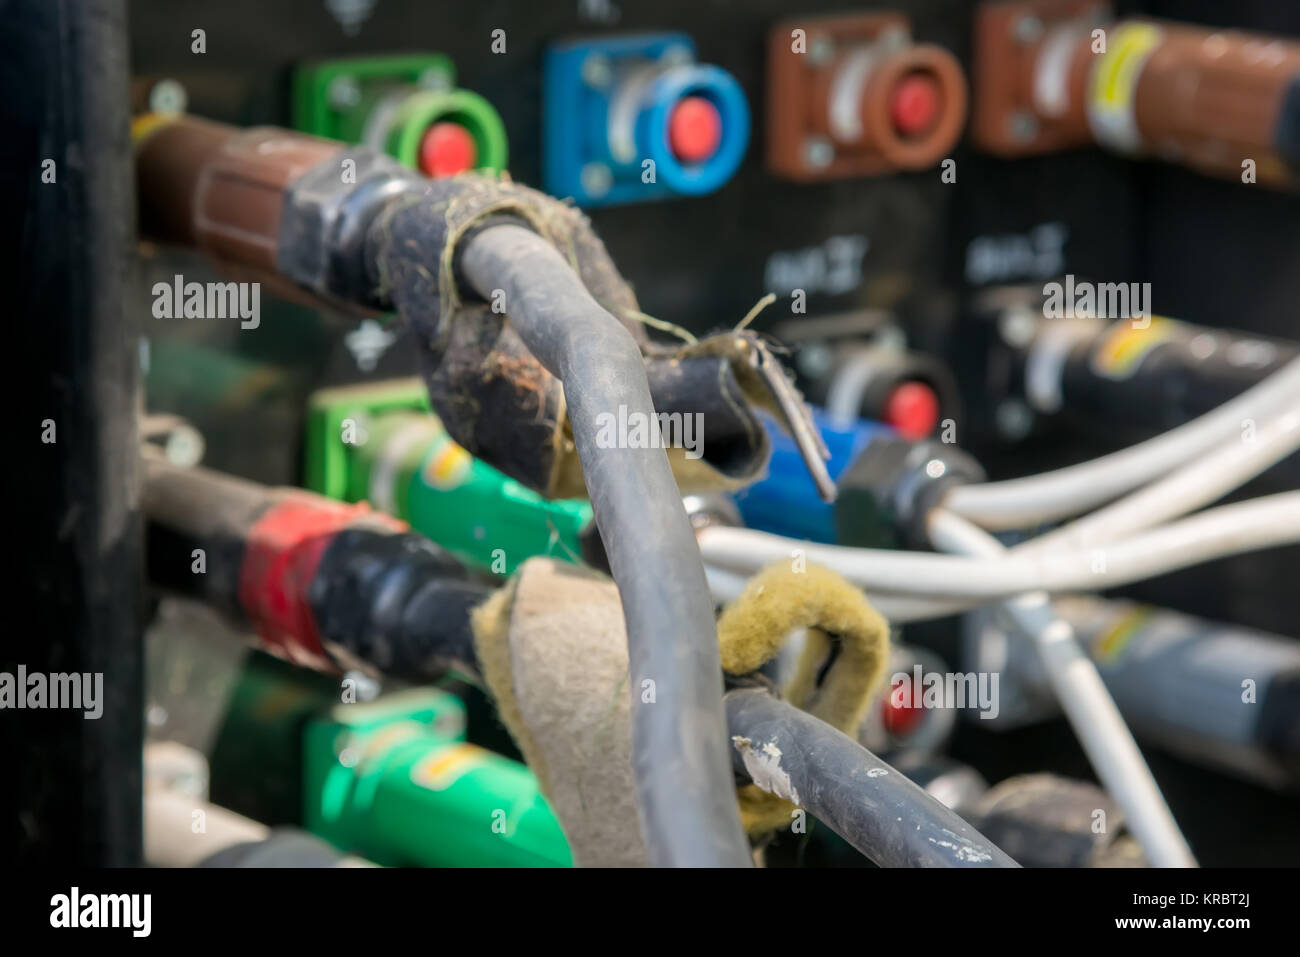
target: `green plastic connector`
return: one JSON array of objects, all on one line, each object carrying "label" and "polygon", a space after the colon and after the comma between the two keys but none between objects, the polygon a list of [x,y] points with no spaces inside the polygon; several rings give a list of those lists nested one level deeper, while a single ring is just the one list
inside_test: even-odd
[{"label": "green plastic connector", "polygon": [[418,170],[420,144],[425,133],[434,123],[451,122],[462,125],[474,141],[478,170],[498,172],[505,168],[507,157],[507,136],[500,117],[488,101],[471,91],[455,88],[455,69],[447,57],[437,54],[341,59],[308,63],[295,68],[293,82],[293,122],[295,129],[332,139],[365,144],[384,151],[408,167]]},{"label": "green plastic connector", "polygon": [[532,773],[525,766],[464,741],[465,713],[460,699],[435,689],[414,689],[385,696],[372,703],[340,704],[308,724],[304,739],[304,823],[308,829],[338,846],[386,866],[444,866],[571,867],[572,857],[566,840]]},{"label": "green plastic connector", "polygon": [[475,458],[453,441],[429,408],[424,385],[418,378],[319,391],[311,399],[308,418],[306,487],[331,497],[351,502],[367,500],[376,507],[403,520],[471,565],[505,576],[528,558],[541,554],[572,561],[580,560],[582,535],[593,524],[592,508],[585,499],[551,501]]}]

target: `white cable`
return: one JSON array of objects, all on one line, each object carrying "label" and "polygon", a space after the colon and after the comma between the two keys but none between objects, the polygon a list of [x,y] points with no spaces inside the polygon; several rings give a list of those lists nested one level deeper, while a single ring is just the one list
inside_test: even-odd
[{"label": "white cable", "polygon": [[1069,524],[1018,545],[1011,550],[1013,554],[1025,554],[1051,548],[1063,550],[1087,548],[1154,527],[1167,520],[1180,517],[1218,499],[1249,481],[1300,449],[1300,408],[1288,412],[1260,426],[1253,436],[1244,436],[1171,475]]},{"label": "white cable", "polygon": [[[1080,646],[1070,625],[1053,613],[1047,594],[1040,591],[1012,598],[1001,605],[1011,619],[1034,642],[1048,680],[1103,786],[1124,812],[1127,826],[1142,848],[1150,864],[1157,867],[1193,867],[1197,864],[1133,737],[1095,667]],[[932,543],[941,550],[996,559],[1006,551],[998,541],[960,516],[937,508],[927,517]]]},{"label": "white cable", "polygon": [[1165,474],[1241,434],[1244,423],[1253,422],[1257,428],[1278,413],[1300,408],[1300,358],[1218,408],[1159,436],[1117,452],[1075,466],[1013,480],[957,487],[947,496],[943,506],[985,528],[999,530],[1025,527],[1082,513]]},{"label": "white cable", "polygon": [[[972,599],[937,599],[887,593],[872,590],[868,596],[872,606],[893,625],[920,620],[928,620],[962,612],[985,602]],[[704,568],[713,598],[720,604],[726,604],[736,599],[748,584],[748,574],[706,563]]]},{"label": "white cable", "polygon": [[748,582],[747,575],[723,568],[711,565],[705,561],[705,572],[710,591],[715,601],[720,604],[726,604],[736,599],[742,593]]},{"label": "white cable", "polygon": [[[1046,534],[1017,545],[1007,554],[1022,556],[1052,548],[1060,551],[1092,548],[1114,538],[1131,535],[1187,513],[1220,498],[1300,449],[1300,411],[1291,410],[1259,427],[1252,440],[1244,436],[1220,450],[1100,510]],[[874,606],[893,624],[937,618],[959,613],[989,601],[981,598],[921,597],[873,588],[870,596]],[[746,578],[718,565],[706,565],[714,598],[723,602],[733,600],[745,586]],[[790,541],[787,555],[801,544]]]},{"label": "white cable", "polygon": [[834,374],[829,384],[824,408],[829,419],[840,428],[850,428],[860,420],[863,402],[868,385],[878,366],[872,349],[866,348],[853,353],[840,369]]},{"label": "white cable", "polygon": [[[1300,411],[1289,412],[1262,427],[1253,438],[1246,438],[1188,466],[1168,478],[1152,484],[1100,510],[1044,535],[1011,547],[1011,555],[1022,555],[1051,548],[1058,550],[1090,548],[1122,536],[1129,536],[1174,518],[1178,518],[1229,493],[1300,449]],[[872,602],[893,624],[941,617],[962,612],[978,604],[970,599],[937,599],[873,593]]]},{"label": "white cable", "polygon": [[915,621],[931,620],[961,613],[989,602],[985,599],[955,598],[925,598],[912,595],[901,595],[884,592],[873,592],[868,596],[873,607],[893,625],[899,625]]},{"label": "white cable", "polygon": [[706,563],[733,571],[752,572],[772,562],[802,553],[807,559],[835,570],[865,589],[908,595],[993,599],[1041,589],[1048,591],[1092,591],[1140,580],[1213,559],[1300,541],[1300,492],[1287,492],[1219,507],[1102,547],[1049,554],[1010,554],[994,560],[816,544],[747,529],[712,527],[699,530],[698,541]]}]

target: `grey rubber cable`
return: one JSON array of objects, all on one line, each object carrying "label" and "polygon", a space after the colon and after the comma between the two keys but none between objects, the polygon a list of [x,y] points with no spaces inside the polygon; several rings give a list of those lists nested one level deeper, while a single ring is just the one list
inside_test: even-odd
[{"label": "grey rubber cable", "polygon": [[598,418],[603,412],[619,418],[621,405],[630,417],[654,412],[640,351],[630,334],[594,300],[558,251],[535,233],[514,224],[486,227],[466,242],[460,265],[466,282],[485,299],[502,289],[511,325],[539,361],[563,383],[567,411],[597,523],[622,600],[628,635],[633,707],[633,751],[643,828],[653,866],[747,866],[753,861],[739,819],[725,735],[720,664],[713,607],[695,537],[663,449],[598,447]]},{"label": "grey rubber cable", "polygon": [[796,802],[880,867],[1016,868],[1018,864],[950,809],[851,738],[817,718],[759,689],[741,689],[729,692],[724,699],[736,771],[750,776],[765,790]]}]

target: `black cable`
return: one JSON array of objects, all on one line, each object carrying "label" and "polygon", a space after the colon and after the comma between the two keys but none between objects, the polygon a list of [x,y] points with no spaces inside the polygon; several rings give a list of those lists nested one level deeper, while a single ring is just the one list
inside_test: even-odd
[{"label": "black cable", "polygon": [[[1012,862],[954,814],[843,734],[760,688],[742,688],[725,695],[726,725],[733,743],[736,771],[747,772],[746,755],[765,764],[767,775],[787,780],[799,803],[877,863],[887,866],[1012,866]],[[469,613],[491,593],[491,588],[467,580],[457,561],[420,536],[373,523],[363,515],[329,535],[310,581],[299,582],[321,640],[331,656],[368,663],[389,674],[415,679],[437,676],[451,666],[472,677],[477,671]],[[183,468],[149,457],[143,507],[149,521],[149,567],[154,583],[239,615],[241,568],[252,528],[282,502],[308,506],[319,498],[298,490],[275,489],[200,468]],[[717,790],[727,810],[736,815],[731,773]],[[666,703],[657,693],[658,705],[643,704],[635,714],[644,719],[663,716]],[[192,574],[191,556],[198,547],[208,556],[204,575]],[[637,549],[618,537],[620,561],[634,561]],[[647,655],[651,668],[662,665],[663,642]],[[713,738],[715,752],[728,750],[722,727]],[[720,665],[714,662],[712,686],[721,689]]]},{"label": "black cable", "polygon": [[797,803],[881,867],[1017,867],[1017,863],[947,807],[852,739],[813,716],[761,690],[745,688],[728,692],[724,700],[736,771],[752,777],[751,768],[764,780],[797,795]]},{"label": "black cable", "polygon": [[[560,253],[535,233],[516,225],[497,225],[478,232],[464,247],[461,267],[470,286],[485,299],[503,289],[510,324],[541,363],[564,384],[565,403],[597,523],[623,603],[628,635],[633,701],[633,742],[640,811],[652,863],[659,866],[745,866],[752,860],[739,820],[725,744],[720,666],[713,607],[694,535],[663,449],[597,447],[599,414],[654,415],[642,356],[630,334],[595,301]],[[387,255],[411,255],[401,243],[392,242]],[[400,287],[392,292],[399,308],[403,306]]]},{"label": "black cable", "polygon": [[[446,347],[439,324],[457,320],[440,314],[452,290],[439,287],[447,255],[459,253],[467,285],[494,308],[502,292],[514,343],[562,383],[567,416],[610,568],[622,598],[629,639],[634,751],[641,821],[652,864],[671,866],[745,866],[752,862],[732,794],[712,600],[691,525],[663,448],[600,448],[597,444],[601,414],[644,417],[647,433],[658,425],[641,352],[631,333],[601,306],[556,247],[507,218],[541,198],[478,176],[427,181],[367,148],[329,147],[326,141],[270,129],[243,134],[181,119],[155,131],[138,152],[143,198],[167,209],[205,210],[161,232],[167,238],[227,252],[228,260],[260,275],[269,270],[331,301],[397,309],[427,347],[426,363]],[[516,415],[529,382],[502,378],[486,391],[462,388],[449,396],[429,382],[433,405],[469,405],[476,419],[487,394],[505,396],[485,417],[514,427],[483,458],[537,488],[550,478],[552,423],[540,414],[528,420]],[[594,237],[583,237],[584,226],[569,238],[600,264],[583,274],[603,300],[631,304],[632,296]],[[475,340],[438,357],[454,359],[449,375],[483,385],[475,358],[501,343]],[[790,384],[773,364],[759,363],[759,372],[786,402],[800,407],[795,430],[814,439]],[[353,160],[358,177],[340,180],[339,162]],[[470,329],[489,336],[501,329],[490,322]],[[482,444],[473,433],[463,445],[478,455]]]},{"label": "black cable", "polygon": [[[199,601],[238,621],[244,616],[239,600],[239,577],[249,530],[276,501],[273,491],[264,485],[201,467],[183,468],[154,455],[146,455],[141,462],[144,475],[141,504],[146,520],[146,570],[149,583],[162,592]],[[195,574],[195,549],[203,551],[202,574]]]},{"label": "black cable", "polygon": [[9,323],[7,377],[13,390],[5,408],[15,422],[29,423],[33,439],[6,469],[7,549],[14,563],[6,577],[10,620],[0,645],[0,673],[97,676],[97,721],[80,709],[8,709],[0,716],[0,751],[5,757],[7,810],[0,834],[7,866],[25,869],[55,861],[74,869],[138,866],[141,859],[141,748],[144,737],[143,550],[136,443],[141,384],[138,344],[145,327],[131,308],[137,267],[129,134],[130,43],[125,0],[19,0],[3,4],[0,38],[0,97],[4,104],[4,147],[0,151],[0,250],[7,307],[13,315],[40,319]]},{"label": "black cable", "polygon": [[[306,533],[323,546],[309,578],[293,575],[285,601],[302,604],[311,617],[313,635],[324,653],[319,665],[341,668],[367,666],[386,676],[408,681],[431,681],[452,671],[477,684],[478,678],[469,614],[495,590],[471,580],[459,560],[426,538],[376,516],[361,513],[341,527]],[[242,624],[262,625],[257,604],[249,605],[241,587],[254,527],[285,502],[327,510],[345,506],[301,490],[270,487],[200,467],[182,468],[155,457],[148,457],[142,506],[147,518],[148,580],[162,592],[203,602]],[[194,572],[195,552],[203,552],[202,573]],[[292,536],[281,535],[286,547]]]},{"label": "black cable", "polygon": [[429,681],[453,670],[467,680],[479,683],[469,612],[494,592],[493,586],[470,581],[460,561],[417,533],[393,534],[392,529],[357,526],[340,531],[325,549],[307,594],[317,628],[327,649],[345,659],[352,656],[378,669],[383,674],[415,681]]}]

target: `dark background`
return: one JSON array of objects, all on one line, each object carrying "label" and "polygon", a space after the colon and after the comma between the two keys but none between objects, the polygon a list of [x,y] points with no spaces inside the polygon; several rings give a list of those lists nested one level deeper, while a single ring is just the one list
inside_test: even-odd
[{"label": "dark background", "polygon": [[[1151,282],[1155,312],[1197,323],[1300,339],[1300,198],[1259,186],[1213,180],[1168,164],[1130,161],[1092,149],[1012,162],[979,155],[966,141],[956,147],[957,184],[941,184],[937,171],[809,185],[787,184],[768,175],[762,163],[765,36],[773,23],[805,13],[897,9],[911,15],[915,38],[948,47],[968,66],[972,3],[961,0],[799,4],[769,0],[612,0],[613,23],[582,16],[580,2],[431,3],[426,0],[379,0],[352,36],[345,33],[325,0],[225,0],[219,3],[137,0],[129,5],[133,74],[174,77],[187,88],[192,113],[241,124],[289,122],[289,70],[303,58],[439,50],[455,60],[459,84],[485,96],[502,115],[510,140],[509,172],[524,183],[539,183],[541,59],[547,43],[567,36],[636,30],[683,30],[694,36],[700,59],[731,71],[748,94],[755,125],[747,158],[734,179],[714,195],[594,211],[592,219],[648,312],[700,332],[732,325],[765,293],[764,268],[770,254],[819,245],[831,235],[863,235],[870,241],[860,286],[837,296],[810,295],[808,316],[870,307],[891,310],[917,343],[945,355],[971,390],[979,391],[980,360],[957,349],[973,290],[966,278],[967,249],[976,237],[1027,235],[1044,224],[1061,224],[1066,237],[1060,271],[1114,282]],[[205,267],[149,249],[134,315],[149,342],[148,401],[151,409],[184,414],[205,433],[210,465],[278,484],[297,482],[305,396],[320,385],[363,377],[341,340],[352,324],[264,300],[262,327],[249,333],[231,324],[159,323],[148,312],[146,293],[153,280]],[[1300,842],[1294,802],[1151,753],[1153,768],[1203,862],[1267,863],[1295,858]],[[1168,607],[1295,634],[1300,550],[1293,548],[1209,564],[1130,589],[1127,593]],[[1086,778],[1087,766],[1066,727],[1058,722],[1002,737],[964,728],[955,753],[977,764],[990,779],[1046,767]],[[1300,3],[1270,0],[1119,3],[1120,11],[1300,37]],[[971,421],[972,449],[996,478],[1095,456],[1109,447],[1095,435],[1060,433],[1012,448],[986,438],[985,422]],[[415,358],[400,338],[371,375],[410,374]],[[953,640],[950,622],[908,636],[943,648]],[[762,330],[790,317],[781,299],[755,323]],[[1000,275],[998,282],[1041,282],[1050,275],[1021,271]],[[494,29],[506,30],[507,54],[493,56],[488,46]],[[191,30],[202,27],[207,33],[207,53],[191,54]],[[1275,491],[1266,478],[1248,491]]]}]

